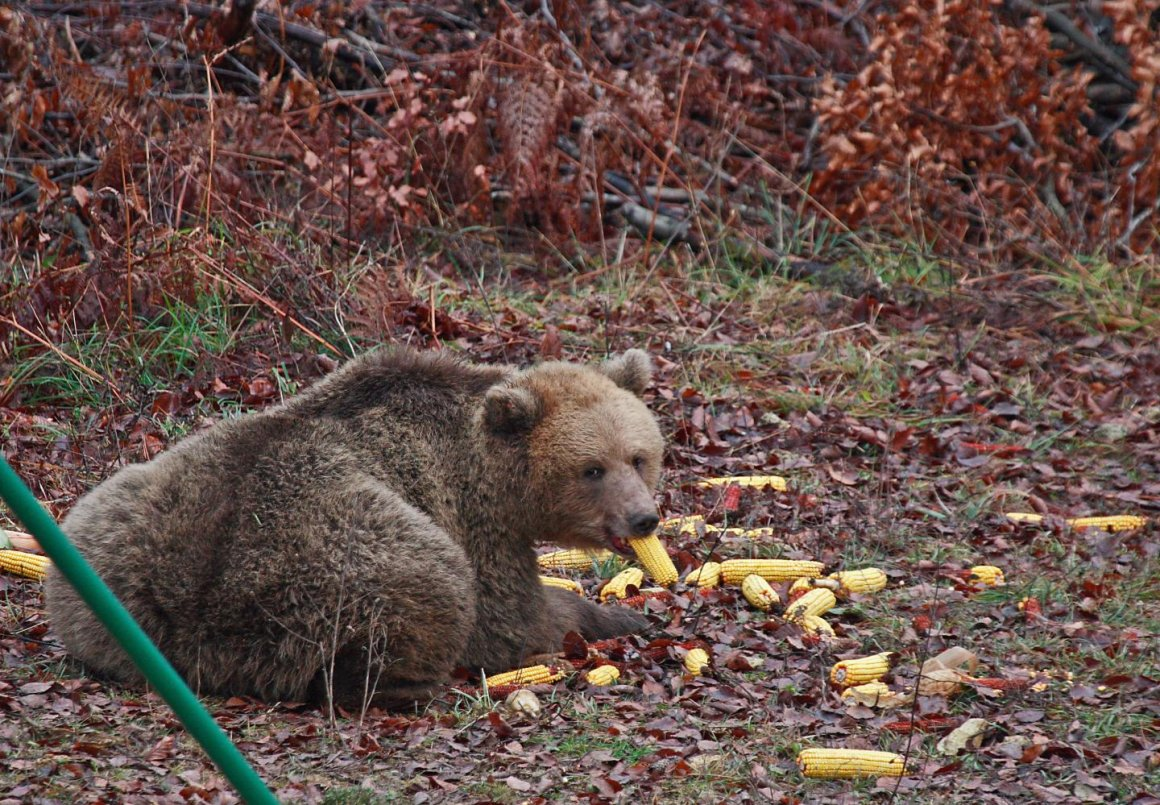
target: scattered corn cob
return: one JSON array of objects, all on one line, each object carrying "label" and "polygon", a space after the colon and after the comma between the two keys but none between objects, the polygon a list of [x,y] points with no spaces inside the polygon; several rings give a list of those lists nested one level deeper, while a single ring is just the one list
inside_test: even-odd
[{"label": "scattered corn cob", "polygon": [[662,586],[669,586],[679,578],[679,574],[673,562],[659,538],[655,534],[647,537],[629,539],[630,546],[649,575],[656,583]]},{"label": "scattered corn cob", "polygon": [[776,605],[781,604],[777,594],[765,579],[755,574],[750,574],[743,579],[741,586],[743,594],[750,604],[763,611],[767,611]]},{"label": "scattered corn cob", "polygon": [[845,594],[861,594],[878,592],[886,588],[888,581],[886,574],[879,568],[865,568],[858,570],[842,571],[830,574],[829,578],[835,580],[839,583],[841,592]]},{"label": "scattered corn cob", "polygon": [[1042,606],[1037,597],[1024,597],[1017,604],[1018,609],[1026,615],[1028,619],[1033,620],[1040,618],[1042,615]]},{"label": "scattered corn cob", "polygon": [[704,488],[733,485],[756,488],[771,488],[783,492],[787,490],[787,482],[785,478],[777,475],[755,475],[751,476],[742,476],[704,479],[698,482],[697,486]]},{"label": "scattered corn cob", "polygon": [[863,704],[874,702],[892,693],[890,689],[885,683],[879,681],[873,681],[847,687],[840,696],[845,702],[855,702]]},{"label": "scattered corn cob", "polygon": [[554,587],[569,590],[579,595],[584,595],[583,587],[577,582],[571,579],[546,576],[541,575],[540,580],[543,585],[547,587]]},{"label": "scattered corn cob", "polygon": [[673,593],[665,588],[651,587],[641,589],[639,594],[622,599],[619,603],[624,606],[629,606],[634,607],[643,606],[650,602],[658,602],[666,605],[670,603],[675,599]]},{"label": "scattered corn cob", "polygon": [[820,616],[836,605],[836,598],[830,590],[823,588],[815,588],[787,604],[785,615],[786,619],[792,621],[801,621],[805,615]]},{"label": "scattered corn cob", "polygon": [[809,578],[797,578],[790,586],[788,590],[787,595],[792,598],[796,595],[806,592],[813,588],[813,584],[814,580]]},{"label": "scattered corn cob", "polygon": [[[1101,516],[1070,518],[1064,521],[1073,528],[1099,527],[1107,531],[1116,531],[1139,528],[1147,524],[1147,518],[1135,515],[1113,515],[1109,516]],[[1042,515],[1027,513],[1009,512],[1004,515],[1012,522],[1019,523],[1040,523],[1043,519]]]},{"label": "scattered corn cob", "polygon": [[561,672],[544,665],[534,665],[486,677],[486,687],[489,693],[494,693],[497,689],[512,686],[516,687],[555,682],[565,675]]},{"label": "scattered corn cob", "polygon": [[710,561],[705,563],[700,567],[689,572],[684,579],[685,584],[690,585],[695,585],[699,587],[715,587],[719,584],[721,575],[720,570],[720,563]]},{"label": "scattered corn cob", "polygon": [[0,569],[14,574],[42,581],[46,576],[52,562],[45,556],[14,550],[0,550]]},{"label": "scattered corn cob", "polygon": [[934,716],[926,718],[918,718],[893,721],[882,724],[882,729],[903,734],[915,732],[929,732],[943,728],[947,726],[947,719],[943,717]]},{"label": "scattered corn cob", "polygon": [[693,648],[688,651],[683,664],[689,673],[695,676],[701,675],[710,662],[710,658],[708,652],[701,648]]},{"label": "scattered corn cob", "polygon": [[604,686],[609,685],[616,681],[620,675],[619,669],[613,665],[602,665],[587,672],[585,678],[589,684],[596,686]]},{"label": "scattered corn cob", "polygon": [[1140,528],[1147,524],[1147,519],[1141,516],[1129,515],[1115,515],[1111,516],[1082,517],[1067,520],[1068,524],[1074,528],[1098,527],[1111,532]]},{"label": "scattered corn cob", "polygon": [[867,682],[877,681],[889,671],[898,655],[894,652],[882,652],[877,654],[855,659],[841,661],[832,666],[830,673],[830,679],[833,684],[843,686],[852,686]]},{"label": "scattered corn cob", "polygon": [[805,615],[795,622],[808,634],[815,635],[824,638],[835,638],[836,634],[830,624],[824,618],[814,615]]},{"label": "scattered corn cob", "polygon": [[887,776],[901,776],[905,773],[904,758],[896,753],[866,750],[812,748],[801,751],[797,760],[804,776],[812,778],[831,779],[842,779],[860,777]]},{"label": "scattered corn cob", "polygon": [[676,529],[678,534],[691,535],[696,535],[697,531],[697,525],[704,522],[703,516],[694,514],[663,519],[659,525],[660,530],[665,531]]},{"label": "scattered corn cob", "polygon": [[773,533],[773,527],[744,528],[738,527],[721,527],[709,524],[704,527],[706,535],[719,535],[737,537],[742,537],[756,540],[771,536]]},{"label": "scattered corn cob", "polygon": [[738,584],[751,574],[756,574],[771,582],[791,581],[800,577],[820,577],[824,567],[821,562],[777,559],[731,559],[721,563],[722,580],[729,584]]},{"label": "scattered corn cob", "polygon": [[600,591],[600,599],[604,601],[614,597],[620,599],[628,598],[627,590],[628,586],[639,588],[643,582],[644,572],[638,568],[627,568],[608,581]]},{"label": "scattered corn cob", "polygon": [[1000,568],[988,565],[981,565],[970,568],[968,579],[971,581],[982,584],[986,586],[1001,586],[1005,584],[1004,573]]},{"label": "scattered corn cob", "polygon": [[587,570],[591,569],[594,562],[604,561],[613,555],[611,551],[605,550],[590,551],[578,549],[565,549],[540,555],[537,560],[542,569]]}]

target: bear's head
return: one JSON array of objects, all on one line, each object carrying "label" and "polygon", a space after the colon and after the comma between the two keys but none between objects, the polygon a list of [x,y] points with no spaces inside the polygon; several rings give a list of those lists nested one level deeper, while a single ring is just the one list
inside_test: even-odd
[{"label": "bear's head", "polygon": [[512,488],[523,490],[519,507],[520,529],[531,537],[582,548],[609,548],[622,553],[631,553],[625,539],[653,533],[659,520],[653,494],[661,475],[663,440],[655,419],[640,398],[651,377],[651,361],[644,351],[632,350],[597,367],[555,362],[545,363],[515,374],[487,391],[483,411],[483,423],[498,452],[517,451],[525,477],[512,479]]}]

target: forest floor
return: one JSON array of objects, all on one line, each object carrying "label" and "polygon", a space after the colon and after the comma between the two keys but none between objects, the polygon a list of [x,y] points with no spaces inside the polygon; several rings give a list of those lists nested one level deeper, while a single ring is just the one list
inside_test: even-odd
[{"label": "forest floor", "polygon": [[[886,591],[844,599],[828,616],[839,636],[823,642],[751,607],[733,586],[703,592],[678,584],[671,602],[650,602],[656,632],[604,651],[623,667],[618,686],[595,689],[579,673],[538,691],[544,710],[538,718],[516,715],[477,690],[461,685],[417,713],[327,713],[300,705],[206,698],[214,715],[282,800],[329,801],[859,801],[893,794],[900,801],[1005,802],[1154,802],[1158,777],[1160,588],[1160,358],[1154,302],[1084,276],[1005,275],[977,283],[907,284],[905,254],[877,255],[896,270],[894,301],[856,300],[813,284],[708,265],[545,279],[527,272],[483,285],[423,273],[410,277],[410,301],[397,307],[388,340],[462,350],[480,360],[523,362],[542,355],[584,359],[636,345],[654,354],[659,372],[648,396],[670,445],[660,499],[665,516],[702,514],[708,524],[767,529],[755,535],[671,532],[665,539],[683,570],[712,557],[782,556],[823,561],[829,570],[878,566],[890,577]],[[0,411],[5,456],[57,515],[94,482],[224,415],[274,404],[334,365],[318,343],[223,285],[122,330],[75,343],[74,359],[101,379],[43,349],[14,364],[26,393]],[[39,582],[3,575],[0,585],[0,801],[230,801],[229,787],[156,696],[103,684],[68,660],[45,617]],[[1006,680],[1005,691],[979,683],[886,710],[845,702],[827,675],[835,660],[883,651],[900,654],[890,681],[897,692],[914,683],[919,663],[949,646],[963,646],[980,658],[974,676]],[[906,778],[835,782],[802,780],[794,759],[808,745],[877,748],[903,753],[909,764]],[[774,473],[788,478],[789,491],[702,489],[694,483],[706,477]],[[1114,533],[1069,527],[1064,518],[1122,512],[1149,517],[1146,527]],[[986,733],[957,757],[939,755],[935,744],[954,727],[976,716],[987,720]],[[710,649],[713,670],[691,678],[680,662],[691,639]],[[964,571],[984,563],[1002,568],[1006,586],[979,585]],[[620,566],[613,561],[574,575],[591,592]],[[1013,511],[1045,514],[1041,524],[1017,525],[1004,516]]]},{"label": "forest floor", "polygon": [[[702,516],[702,525],[661,535],[682,572],[713,558],[781,557],[822,561],[827,571],[880,567],[885,590],[841,597],[826,616],[837,636],[826,640],[751,606],[733,584],[701,591],[681,583],[648,604],[653,633],[591,648],[569,641],[566,680],[535,688],[542,712],[522,715],[463,681],[415,712],[329,712],[301,704],[204,697],[207,707],[281,800],[313,802],[1093,802],[1160,803],[1160,266],[1156,259],[1155,12],[1146,1],[1071,5],[1083,30],[1116,31],[1126,67],[1100,73],[1106,103],[1092,110],[1082,69],[1057,50],[1033,3],[908,4],[844,2],[316,3],[302,0],[224,4],[94,1],[0,6],[0,450],[56,518],[98,482],[220,419],[277,404],[354,354],[384,343],[454,350],[476,361],[596,360],[634,346],[649,351],[658,370],[646,397],[669,443],[659,499],[665,517]],[[46,617],[40,582],[0,573],[0,803],[233,802],[237,795],[156,695],[95,680],[67,656]],[[978,657],[963,681],[894,706],[843,698],[829,671],[837,660],[895,651],[888,685],[905,699],[925,661],[954,646]],[[803,778],[796,759],[804,747],[883,749],[906,757],[906,776],[833,781]],[[596,688],[583,679],[589,648],[621,668],[618,685]],[[1118,514],[1146,517],[1143,526],[1117,531],[1075,527],[1069,518]],[[782,475],[788,489],[697,486],[705,478]],[[961,752],[943,753],[938,743],[972,718],[986,723]],[[622,565],[617,559],[574,574],[590,597]],[[695,645],[713,658],[705,674],[690,676],[683,661]],[[997,565],[1006,584],[985,585],[970,568]]]}]

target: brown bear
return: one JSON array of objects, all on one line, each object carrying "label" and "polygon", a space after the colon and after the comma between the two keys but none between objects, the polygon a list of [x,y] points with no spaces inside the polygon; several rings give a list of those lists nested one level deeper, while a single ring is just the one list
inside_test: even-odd
[{"label": "brown bear", "polygon": [[[656,421],[639,397],[652,376],[648,355],[635,349],[596,368],[552,361],[526,369],[472,365],[445,354],[385,348],[353,360],[306,391],[277,407],[217,424],[144,464],[125,467],[79,500],[62,525],[72,540],[180,673],[199,692],[299,701],[335,696],[339,702],[393,705],[427,697],[458,665],[494,673],[516,667],[532,655],[560,650],[564,633],[575,630],[591,640],[638,631],[649,621],[627,607],[603,606],[539,582],[534,544],[543,538],[566,546],[625,550],[624,538],[652,533],[659,521],[653,495],[660,476],[663,441]],[[52,571],[45,585],[50,621],[70,652],[92,670],[123,683],[140,684],[140,674],[59,573]]]}]

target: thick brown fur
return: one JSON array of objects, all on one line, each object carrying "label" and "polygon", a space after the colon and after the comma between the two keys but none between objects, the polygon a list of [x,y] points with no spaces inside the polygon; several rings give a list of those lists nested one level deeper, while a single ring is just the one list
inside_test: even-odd
[{"label": "thick brown fur", "polygon": [[[494,673],[519,666],[528,656],[557,650],[570,629],[594,639],[639,631],[648,624],[644,617],[623,607],[605,607],[539,583],[533,545],[541,538],[576,547],[624,547],[619,538],[650,532],[657,522],[652,493],[659,479],[662,439],[654,419],[639,398],[652,373],[647,355],[634,349],[598,368],[553,362],[523,370],[469,365],[447,355],[383,349],[357,359],[278,408],[219,423],[144,464],[126,467],[78,501],[63,525],[71,539],[184,677],[200,692],[297,701],[334,694],[340,703],[401,703],[425,697],[459,665]],[[124,683],[141,684],[140,674],[59,573],[53,570],[45,584],[50,621],[70,652],[94,671]]]}]

